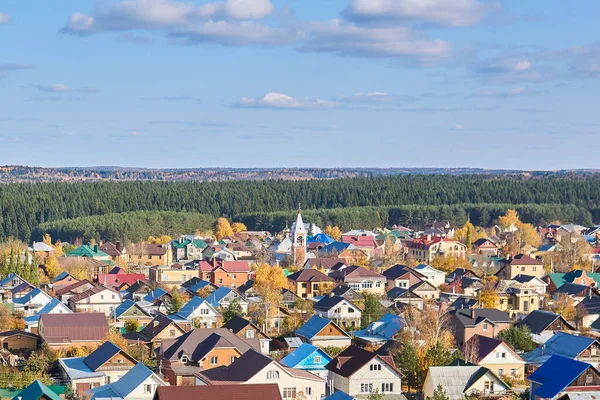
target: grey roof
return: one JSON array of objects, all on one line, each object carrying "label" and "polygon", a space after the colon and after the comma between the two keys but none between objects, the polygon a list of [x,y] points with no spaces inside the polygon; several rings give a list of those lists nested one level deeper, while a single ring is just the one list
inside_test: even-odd
[{"label": "grey roof", "polygon": [[472,309],[468,310],[460,309],[456,310],[453,312],[456,317],[461,324],[466,327],[472,327],[478,324],[484,320],[494,323],[503,322],[510,323],[512,322],[509,316],[506,312],[500,311],[496,309],[486,308],[482,308],[480,309]]},{"label": "grey roof", "polygon": [[95,371],[109,360],[115,355],[122,351],[118,346],[109,341],[108,340],[86,357],[85,357],[83,361],[91,370]]},{"label": "grey roof", "polygon": [[440,384],[441,384],[450,400],[461,400],[465,398],[464,393],[468,383],[471,381],[471,377],[477,373],[482,367],[478,366],[434,366],[429,368],[428,376],[432,379],[434,389]]},{"label": "grey roof", "polygon": [[[527,326],[533,334],[540,334],[544,331],[555,321],[562,317],[558,314],[556,314],[549,311],[541,310],[535,310],[530,313],[522,320],[517,323],[517,326]],[[564,320],[563,323],[567,323]]]},{"label": "grey roof", "polygon": [[251,350],[245,353],[228,366],[226,367],[219,367],[203,371],[201,374],[210,380],[221,381],[242,382],[246,382],[268,365],[274,361],[256,351]]}]

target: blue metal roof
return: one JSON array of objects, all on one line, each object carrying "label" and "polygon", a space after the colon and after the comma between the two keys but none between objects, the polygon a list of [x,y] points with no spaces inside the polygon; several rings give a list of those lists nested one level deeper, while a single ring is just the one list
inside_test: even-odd
[{"label": "blue metal roof", "polygon": [[18,277],[18,275],[14,273],[12,273],[7,276],[7,277],[0,281],[0,286],[5,286],[9,284],[15,277]]},{"label": "blue metal roof", "polygon": [[145,301],[150,302],[154,302],[154,301],[167,293],[166,291],[160,288],[157,288],[151,292],[146,295],[143,299]]},{"label": "blue metal roof", "polygon": [[133,390],[143,383],[146,379],[152,375],[152,371],[146,367],[143,363],[138,363],[124,375],[116,382],[112,384],[115,390],[123,396],[123,398],[127,397]]},{"label": "blue metal roof", "polygon": [[185,319],[188,319],[198,307],[208,300],[206,300],[198,296],[194,296],[191,300],[186,303],[177,314],[179,316]]},{"label": "blue metal roof", "polygon": [[[24,296],[19,298],[13,299],[13,303],[24,305],[28,304],[34,297],[42,293],[46,294],[39,289],[40,288],[35,288]],[[48,298],[50,297],[49,295]]]},{"label": "blue metal roof", "polygon": [[72,312],[68,308],[57,299],[56,298],[52,298],[49,303],[48,303],[37,312],[36,315],[25,318],[25,322],[29,324],[33,323],[38,321],[41,315],[47,314],[51,313],[54,309],[58,307],[62,307],[68,313]]},{"label": "blue metal roof", "polygon": [[330,323],[332,323],[332,321],[326,318],[317,315],[313,315],[307,322],[298,329],[297,328],[296,334],[306,338],[310,340],[314,337]]},{"label": "blue metal roof", "polygon": [[218,307],[221,300],[226,296],[233,290],[227,287],[220,287],[204,299],[214,307]]},{"label": "blue metal roof", "polygon": [[334,242],[334,239],[324,233],[319,233],[319,234],[309,237],[307,240],[308,243],[324,243],[328,244]]},{"label": "blue metal roof", "polygon": [[354,335],[359,338],[369,341],[385,341],[389,340],[397,333],[401,330],[404,325],[403,321],[399,316],[392,314],[386,314],[378,321],[373,322],[365,329],[354,332]]},{"label": "blue metal roof", "polygon": [[56,282],[61,280],[64,279],[69,276],[69,273],[65,271],[63,271],[52,280],[52,282]]},{"label": "blue metal roof", "polygon": [[354,400],[354,398],[344,392],[340,391],[336,391],[331,395],[325,398],[324,400]]},{"label": "blue metal roof", "polygon": [[62,364],[64,370],[71,379],[76,379],[96,377],[105,375],[104,372],[96,372],[90,369],[88,365],[84,361],[85,357],[75,357],[71,358],[62,358],[58,361]]},{"label": "blue metal roof", "polygon": [[553,355],[549,359],[530,375],[528,379],[541,385],[533,394],[538,397],[543,398],[553,398],[567,387],[589,368],[595,368],[587,363],[578,361],[573,359],[557,355]]},{"label": "blue metal roof", "polygon": [[107,341],[82,360],[92,371],[95,371],[109,360],[115,355],[122,351],[121,349],[110,341]]},{"label": "blue metal roof", "polygon": [[578,336],[563,332],[556,332],[543,346],[533,350],[522,357],[527,363],[536,364],[541,364],[548,360],[552,355],[558,355],[572,359],[576,358],[579,354],[589,347],[595,340],[594,339],[582,336]]},{"label": "blue metal roof", "polygon": [[192,286],[191,287],[187,287],[187,289],[193,292],[196,292],[207,286],[209,286],[212,284],[209,282],[204,280],[200,280]]},{"label": "blue metal roof", "polygon": [[323,351],[317,347],[313,345],[307,343],[303,343],[303,344],[285,357],[279,362],[287,367],[292,368],[296,367],[313,354],[317,352],[323,359],[325,364],[333,359]]},{"label": "blue metal roof", "polygon": [[340,253],[347,249],[352,244],[343,242],[337,242],[336,241],[329,243],[327,246],[323,247],[320,251],[324,253]]},{"label": "blue metal roof", "polygon": [[136,304],[131,300],[126,300],[118,306],[115,310],[115,318],[118,318]]}]

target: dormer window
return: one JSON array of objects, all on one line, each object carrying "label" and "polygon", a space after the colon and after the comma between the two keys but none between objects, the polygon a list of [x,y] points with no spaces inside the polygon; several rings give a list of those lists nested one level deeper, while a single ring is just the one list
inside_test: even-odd
[{"label": "dormer window", "polygon": [[279,372],[277,371],[268,371],[267,374],[267,380],[272,380],[279,379]]}]

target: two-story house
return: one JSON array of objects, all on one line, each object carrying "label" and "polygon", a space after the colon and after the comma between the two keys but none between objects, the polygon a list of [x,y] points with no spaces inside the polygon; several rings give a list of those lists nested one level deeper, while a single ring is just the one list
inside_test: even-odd
[{"label": "two-story house", "polygon": [[424,280],[428,282],[437,288],[445,283],[446,273],[442,271],[438,270],[427,264],[420,264],[414,268],[414,271],[419,273],[423,276],[422,280]]},{"label": "two-story house", "polygon": [[344,283],[356,291],[365,292],[382,296],[385,292],[385,286],[387,281],[386,277],[376,272],[360,266],[351,266],[331,274],[329,275],[340,283]]},{"label": "two-story house", "polygon": [[488,337],[496,337],[499,332],[507,328],[511,325],[512,321],[508,314],[502,311],[490,308],[480,308],[478,309],[458,309],[450,312],[451,319],[450,322],[451,329],[457,343],[461,345],[467,341],[476,334]]},{"label": "two-story house", "polygon": [[357,329],[360,325],[362,314],[360,308],[344,298],[340,296],[329,295],[324,297],[313,305],[313,308],[316,315],[336,321],[337,324],[347,329]]},{"label": "two-story house", "polygon": [[316,346],[325,347],[336,347],[345,348],[351,344],[351,337],[339,326],[333,321],[318,315],[313,315],[306,323],[296,330],[296,334],[302,341]]},{"label": "two-story house", "polygon": [[123,303],[121,293],[113,289],[99,285],[93,288],[73,296],[68,299],[68,307],[75,312],[101,312],[108,316],[113,316],[116,308]]},{"label": "two-story house", "polygon": [[182,266],[178,264],[175,264],[170,266],[156,265],[149,268],[149,283],[157,285],[161,285],[172,288],[179,288],[183,282],[184,283],[190,279],[199,276],[199,272],[198,270]]},{"label": "two-story house", "polygon": [[533,258],[524,254],[519,254],[515,256],[501,261],[502,268],[495,275],[500,279],[512,279],[519,274],[524,275],[534,276],[541,279],[545,274],[542,261]]},{"label": "two-story house", "polygon": [[507,343],[502,340],[479,335],[474,335],[462,346],[462,353],[467,361],[487,368],[491,370],[500,377],[507,376],[512,378],[523,379],[525,371],[525,362]]},{"label": "two-story house", "polygon": [[388,291],[395,287],[407,289],[417,283],[421,282],[425,277],[425,276],[409,267],[405,265],[399,265],[399,264],[391,267],[384,271],[383,271],[382,275],[387,278],[386,286],[386,290]]},{"label": "two-story house", "polygon": [[306,343],[302,343],[302,345],[290,353],[280,361],[283,366],[290,368],[302,369],[310,372],[324,379],[327,379],[329,374],[326,365],[333,359],[319,347]]},{"label": "two-story house", "polygon": [[379,354],[351,345],[325,366],[330,372],[330,378],[333,382],[334,391],[341,391],[355,398],[367,398],[376,391],[384,395],[402,395],[401,380],[401,374],[394,362],[392,356]]},{"label": "two-story house", "polygon": [[235,316],[222,326],[222,328],[226,329],[243,339],[258,339],[260,344],[260,351],[264,354],[269,354],[271,338],[263,332],[253,323],[249,320],[239,316]]},{"label": "two-story house", "polygon": [[139,265],[155,265],[168,266],[172,264],[172,252],[170,248],[170,244],[165,244],[167,245],[160,244],[139,243],[131,246],[126,250],[129,255],[129,261]]},{"label": "two-story house", "polygon": [[211,328],[215,328],[220,325],[221,318],[221,314],[206,300],[197,296],[194,296],[178,311],[177,316],[185,320],[192,322],[193,327]]},{"label": "two-story house", "polygon": [[553,355],[533,373],[528,378],[530,382],[529,393],[529,400],[554,399],[562,399],[566,400],[593,397],[597,396],[598,391],[600,387],[600,373],[597,368],[587,363],[559,355]]},{"label": "two-story house", "polygon": [[334,282],[333,278],[316,269],[302,269],[297,272],[292,274],[287,277],[290,284],[296,294],[297,295],[302,298],[309,298],[319,296],[333,289]]}]

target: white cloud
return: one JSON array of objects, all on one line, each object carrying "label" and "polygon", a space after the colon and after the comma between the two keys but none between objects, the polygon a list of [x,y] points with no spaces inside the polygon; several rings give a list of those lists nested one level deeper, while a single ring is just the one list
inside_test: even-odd
[{"label": "white cloud", "polygon": [[311,24],[307,41],[299,49],[306,51],[334,53],[339,55],[402,58],[423,63],[442,60],[450,57],[452,50],[450,43],[442,40],[434,40],[418,36],[410,29],[406,27],[387,28],[387,27],[378,28],[364,27],[338,19]]},{"label": "white cloud", "polygon": [[245,97],[233,105],[234,107],[247,108],[283,109],[296,110],[330,108],[335,107],[335,103],[329,101],[318,99],[302,99],[293,97],[282,93],[270,92],[259,98],[249,98]]},{"label": "white cloud", "polygon": [[481,22],[492,7],[488,4],[484,4],[476,0],[351,0],[348,8],[345,13],[349,18],[360,20],[370,19],[383,20],[397,19],[431,23],[444,26],[457,27],[471,26]]},{"label": "white cloud", "polygon": [[520,96],[537,94],[538,92],[529,90],[526,88],[521,86],[517,86],[506,90],[488,91],[481,91],[475,92],[467,97],[476,97],[499,98],[510,98]]},{"label": "white cloud", "polygon": [[477,67],[476,72],[484,74],[498,74],[516,72],[523,72],[528,71],[532,68],[533,64],[528,58],[522,57],[511,57],[505,58],[501,57],[484,61]]},{"label": "white cloud", "polygon": [[228,16],[237,19],[261,19],[272,13],[273,9],[273,6],[269,0],[227,0],[225,8]]},{"label": "white cloud", "polygon": [[12,20],[11,16],[5,13],[0,12],[0,24],[3,24],[11,22]]},{"label": "white cloud", "polygon": [[214,21],[209,21],[197,24],[184,30],[170,33],[170,37],[182,39],[184,44],[216,43],[228,46],[255,45],[279,45],[294,42],[297,34],[283,29],[273,28],[269,26],[251,21],[224,21],[226,20]]},{"label": "white cloud", "polygon": [[59,83],[53,84],[35,84],[30,86],[41,92],[48,93],[59,94],[70,93],[91,94],[99,92],[96,88],[87,87],[73,88],[67,85]]},{"label": "white cloud", "polygon": [[129,136],[135,137],[139,137],[143,135],[142,134],[140,131],[131,131],[130,133],[129,131]]}]

